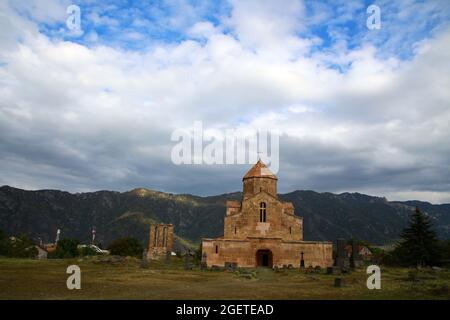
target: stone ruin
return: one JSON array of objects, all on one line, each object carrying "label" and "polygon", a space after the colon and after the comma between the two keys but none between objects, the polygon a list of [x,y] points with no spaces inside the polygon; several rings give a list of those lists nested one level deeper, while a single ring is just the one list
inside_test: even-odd
[{"label": "stone ruin", "polygon": [[147,259],[160,259],[166,257],[166,259],[173,249],[173,224],[150,224],[150,233],[148,245],[147,255]]}]

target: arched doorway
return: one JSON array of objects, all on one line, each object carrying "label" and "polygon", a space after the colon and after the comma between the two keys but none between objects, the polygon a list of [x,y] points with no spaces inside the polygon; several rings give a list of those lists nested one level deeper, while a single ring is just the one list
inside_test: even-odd
[{"label": "arched doorway", "polygon": [[273,256],[271,251],[267,249],[261,249],[256,252],[256,262],[257,266],[262,267],[267,267],[272,268],[273,264]]}]

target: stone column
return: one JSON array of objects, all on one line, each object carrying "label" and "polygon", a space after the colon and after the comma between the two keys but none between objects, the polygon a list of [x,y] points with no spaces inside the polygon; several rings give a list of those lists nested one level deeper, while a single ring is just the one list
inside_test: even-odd
[{"label": "stone column", "polygon": [[167,232],[167,251],[173,251],[173,245],[174,231],[173,233],[174,228],[172,224],[170,224],[166,227],[168,227]]}]

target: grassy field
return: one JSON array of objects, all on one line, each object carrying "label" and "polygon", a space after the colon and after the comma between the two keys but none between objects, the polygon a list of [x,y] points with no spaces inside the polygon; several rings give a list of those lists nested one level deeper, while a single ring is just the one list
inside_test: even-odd
[{"label": "grassy field", "polygon": [[[408,269],[392,268],[381,268],[381,290],[368,290],[366,286],[365,268],[344,276],[345,286],[340,288],[334,287],[334,276],[323,273],[308,274],[304,271],[294,270],[285,270],[275,271],[267,269],[252,269],[252,279],[244,278],[240,272],[216,271],[184,270],[182,261],[175,258],[169,266],[157,261],[152,261],[148,269],[141,268],[138,259],[127,259],[114,263],[101,261],[97,258],[90,259],[50,260],[0,259],[0,299],[449,299],[450,270],[424,270],[412,277]],[[66,286],[66,267],[76,263],[81,269],[81,290],[68,290]]]}]

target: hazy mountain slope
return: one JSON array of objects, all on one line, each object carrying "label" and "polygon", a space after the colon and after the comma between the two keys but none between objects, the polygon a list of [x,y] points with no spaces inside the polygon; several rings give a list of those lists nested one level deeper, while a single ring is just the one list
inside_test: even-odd
[{"label": "hazy mountain slope", "polygon": [[[152,221],[159,222],[173,223],[181,243],[185,239],[198,243],[201,237],[215,237],[223,234],[223,220],[225,212],[225,201],[229,199],[240,199],[240,192],[208,197],[201,197],[190,195],[175,195],[141,188],[122,193],[110,191],[103,191],[73,194],[56,190],[27,191],[3,185],[0,189],[0,229],[9,234],[26,233],[35,238],[41,237],[45,241],[53,241],[57,227],[62,230],[62,237],[78,238],[82,241],[89,241],[91,227],[96,226],[98,242],[105,244],[120,236],[133,236],[145,242],[148,236],[148,226]],[[304,217],[305,240],[334,240],[338,237],[356,237],[380,244],[395,240],[407,221],[408,213],[418,203],[432,218],[441,237],[450,238],[450,205],[434,205],[423,202],[389,202],[385,199],[356,193],[333,194],[310,191],[296,191],[280,195],[281,200],[294,202],[296,214]]]}]

